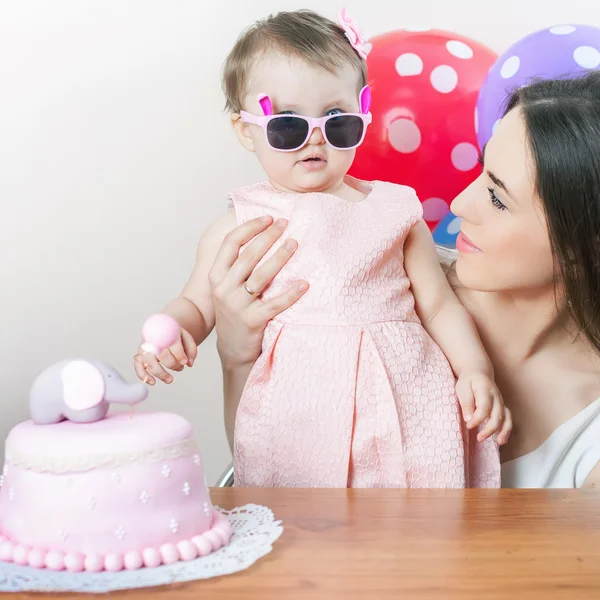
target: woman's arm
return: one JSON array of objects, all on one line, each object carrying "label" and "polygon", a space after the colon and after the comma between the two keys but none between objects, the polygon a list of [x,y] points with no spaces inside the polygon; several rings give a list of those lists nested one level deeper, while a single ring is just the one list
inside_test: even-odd
[{"label": "woman's arm", "polygon": [[[308,290],[308,283],[300,281],[278,297],[266,301],[260,300],[260,294],[289,260],[297,248],[297,243],[290,239],[270,258],[257,268],[258,264],[283,234],[287,223],[283,222],[273,223],[271,219],[255,219],[235,228],[225,239],[218,251],[209,276],[212,289],[218,350],[222,363],[224,382],[224,403],[225,423],[229,444],[233,449],[233,437],[236,411],[248,376],[261,351],[264,330],[271,319],[295,303]],[[241,248],[246,244],[246,248],[240,253]],[[250,294],[246,287],[253,292],[258,294]]]}]

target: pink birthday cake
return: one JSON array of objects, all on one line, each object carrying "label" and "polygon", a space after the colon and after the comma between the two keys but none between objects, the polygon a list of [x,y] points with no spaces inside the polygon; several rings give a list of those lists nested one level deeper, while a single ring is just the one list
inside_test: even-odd
[{"label": "pink birthday cake", "polygon": [[228,543],[231,533],[229,521],[212,506],[204,475],[203,462],[189,422],[180,416],[168,413],[116,413],[88,423],[64,419],[52,424],[37,424],[33,421],[22,422],[13,428],[6,439],[5,458],[0,491],[0,560],[54,570],[87,571],[134,569],[159,566],[206,555]]}]

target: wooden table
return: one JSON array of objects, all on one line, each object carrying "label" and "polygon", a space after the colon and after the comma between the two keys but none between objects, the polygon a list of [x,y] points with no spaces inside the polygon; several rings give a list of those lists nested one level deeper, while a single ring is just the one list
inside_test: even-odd
[{"label": "wooden table", "polygon": [[[521,600],[533,598],[543,600],[600,598],[600,495],[598,491],[500,490],[431,491],[427,490],[348,490],[234,489],[212,490],[213,501],[226,509],[251,503],[268,505],[283,522],[284,531],[271,553],[242,573],[206,581],[111,594],[102,598],[185,600],[190,599],[231,600],[399,599]],[[19,595],[12,598],[41,598],[37,595]]]}]

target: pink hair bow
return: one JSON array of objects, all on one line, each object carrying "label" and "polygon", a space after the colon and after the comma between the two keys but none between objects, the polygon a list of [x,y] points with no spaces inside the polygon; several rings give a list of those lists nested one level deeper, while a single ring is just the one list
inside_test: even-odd
[{"label": "pink hair bow", "polygon": [[345,6],[338,15],[338,23],[344,30],[346,36],[350,43],[362,59],[366,59],[371,46],[365,39],[361,30],[357,23],[350,17]]}]

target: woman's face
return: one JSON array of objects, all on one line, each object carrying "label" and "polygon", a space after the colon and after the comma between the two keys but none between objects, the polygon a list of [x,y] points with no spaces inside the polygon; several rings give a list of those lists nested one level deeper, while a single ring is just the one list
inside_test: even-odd
[{"label": "woman's face", "polygon": [[463,219],[456,245],[459,255],[456,265],[457,275],[462,284],[469,288],[484,291],[517,291],[527,293],[553,285],[553,263],[547,226],[540,199],[536,194],[534,182],[535,176],[533,160],[527,143],[525,125],[520,111],[517,107],[503,118],[485,149],[482,174],[454,200],[451,207],[452,212]]}]

